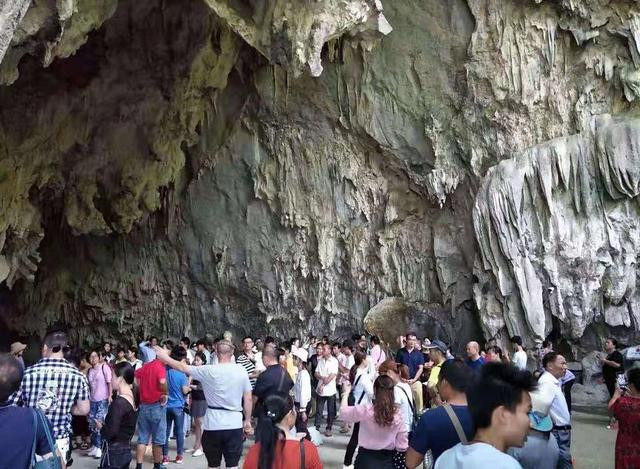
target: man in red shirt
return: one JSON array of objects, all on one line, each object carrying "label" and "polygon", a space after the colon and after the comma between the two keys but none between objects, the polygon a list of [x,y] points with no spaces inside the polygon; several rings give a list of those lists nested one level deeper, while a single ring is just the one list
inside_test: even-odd
[{"label": "man in red shirt", "polygon": [[162,464],[162,449],[166,439],[166,421],[167,385],[167,373],[165,365],[160,360],[154,359],[144,365],[134,373],[139,387],[140,399],[138,422],[138,442],[136,455],[137,469],[141,469],[147,444],[152,440],[153,448],[154,469],[160,469]]}]

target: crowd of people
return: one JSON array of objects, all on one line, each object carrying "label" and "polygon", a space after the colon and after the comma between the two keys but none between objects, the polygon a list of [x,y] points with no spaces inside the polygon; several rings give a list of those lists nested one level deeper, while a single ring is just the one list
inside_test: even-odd
[{"label": "crowd of people", "polygon": [[[87,353],[72,349],[65,333],[57,330],[44,336],[40,360],[26,368],[22,360],[25,344],[13,343],[10,354],[0,355],[0,439],[7,446],[0,454],[0,468],[31,468],[36,460],[58,464],[46,467],[63,467],[75,457],[94,458],[101,468],[129,468],[133,458],[138,469],[150,452],[154,469],[204,456],[209,468],[238,468],[247,439],[251,444],[242,464],[245,469],[323,468],[317,447],[337,432],[350,435],[343,459],[344,469],[395,468],[462,469],[479,467],[541,469],[573,467],[571,452],[571,386],[576,378],[567,368],[567,360],[547,341],[536,351],[525,351],[521,337],[514,336],[503,350],[493,338],[483,345],[469,341],[463,357],[455,357],[445,341],[418,338],[413,332],[399,338],[396,352],[375,336],[355,335],[339,342],[310,335],[304,340],[245,337],[236,342],[229,332],[218,338],[163,340],[151,337],[138,344],[114,348],[108,341]],[[640,369],[625,370],[615,339],[608,339],[601,359],[604,380],[611,395],[610,408],[617,427],[616,468],[640,468]],[[170,455],[169,440],[176,439],[176,453]],[[192,432],[193,447],[186,448],[185,439]],[[130,443],[137,433],[134,455]]]}]

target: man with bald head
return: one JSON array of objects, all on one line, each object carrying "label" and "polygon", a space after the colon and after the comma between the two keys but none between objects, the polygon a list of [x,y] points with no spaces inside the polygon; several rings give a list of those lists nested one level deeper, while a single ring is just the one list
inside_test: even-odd
[{"label": "man with bald head", "polygon": [[466,362],[469,367],[475,372],[478,372],[485,362],[484,359],[480,354],[480,348],[478,343],[474,341],[470,341],[466,346],[467,359]]},{"label": "man with bald head", "polygon": [[251,419],[252,405],[252,390],[248,374],[243,366],[232,361],[233,355],[233,344],[224,338],[216,343],[217,364],[192,367],[183,362],[179,362],[171,358],[166,350],[155,347],[157,358],[172,368],[182,371],[201,382],[208,408],[203,423],[202,446],[210,468],[219,468],[224,455],[225,467],[232,469],[237,468],[241,457],[244,434],[252,433]]}]

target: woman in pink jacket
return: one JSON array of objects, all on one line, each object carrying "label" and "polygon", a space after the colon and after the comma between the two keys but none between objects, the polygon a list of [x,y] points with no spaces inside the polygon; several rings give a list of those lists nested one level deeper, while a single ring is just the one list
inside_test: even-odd
[{"label": "woman in pink jacket", "polygon": [[374,400],[372,404],[348,406],[348,402],[351,386],[348,382],[344,384],[340,417],[347,422],[359,423],[358,452],[354,465],[354,469],[394,469],[393,459],[396,451],[405,452],[408,446],[408,434],[394,397],[394,382],[389,376],[378,376],[374,383]]}]

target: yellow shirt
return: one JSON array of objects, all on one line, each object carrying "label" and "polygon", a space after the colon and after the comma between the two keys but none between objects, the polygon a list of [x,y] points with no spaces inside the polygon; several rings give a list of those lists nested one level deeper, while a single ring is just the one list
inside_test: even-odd
[{"label": "yellow shirt", "polygon": [[433,386],[437,385],[440,371],[442,366],[442,363],[433,366],[430,373],[428,380],[428,384],[432,386]]},{"label": "yellow shirt", "polygon": [[288,356],[286,360],[286,369],[294,383],[295,383],[298,371],[293,362],[292,356]]}]

